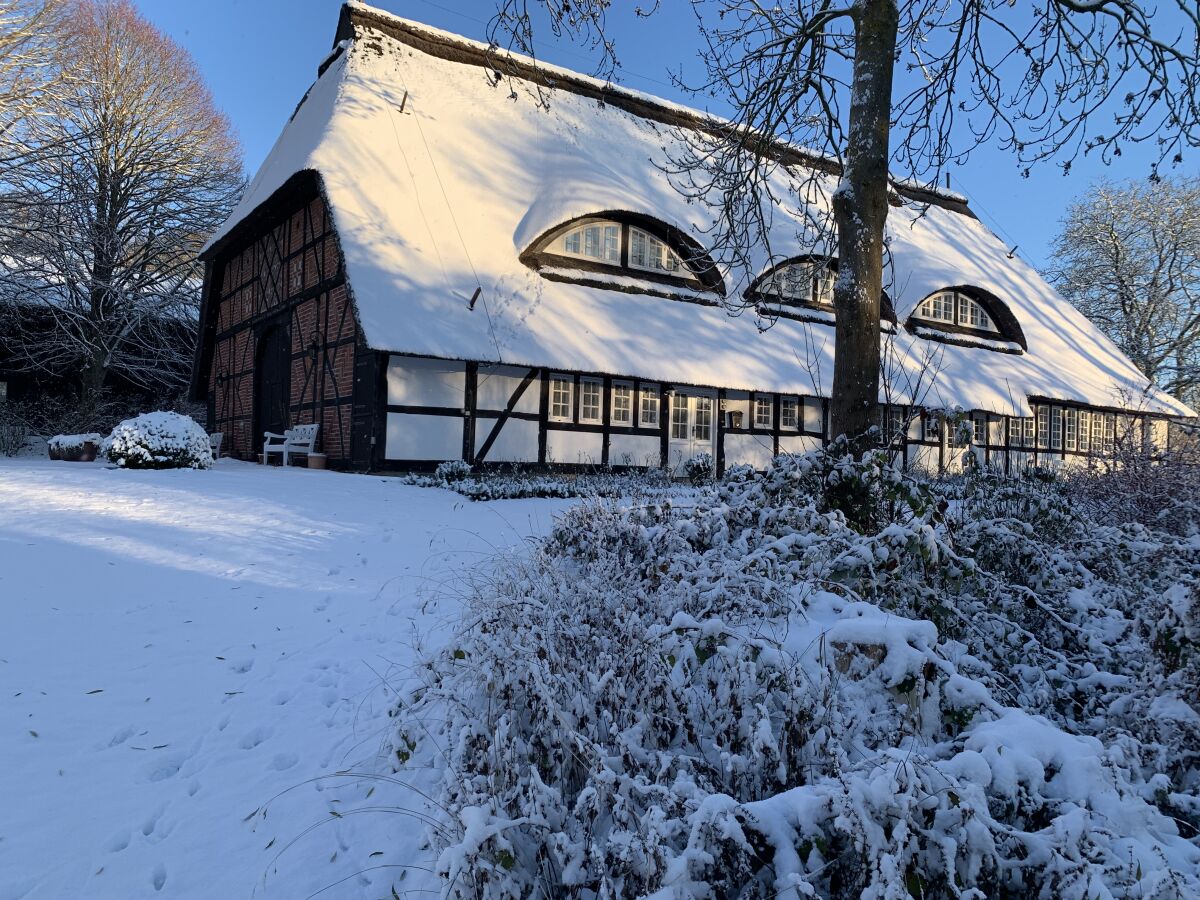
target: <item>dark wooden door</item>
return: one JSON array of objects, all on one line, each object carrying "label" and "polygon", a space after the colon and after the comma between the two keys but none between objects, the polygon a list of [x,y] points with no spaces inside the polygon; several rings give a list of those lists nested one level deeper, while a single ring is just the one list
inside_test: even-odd
[{"label": "dark wooden door", "polygon": [[254,396],[255,424],[255,437],[261,446],[264,431],[280,433],[290,425],[288,414],[291,360],[289,329],[281,324],[270,328],[260,336],[256,357]]}]

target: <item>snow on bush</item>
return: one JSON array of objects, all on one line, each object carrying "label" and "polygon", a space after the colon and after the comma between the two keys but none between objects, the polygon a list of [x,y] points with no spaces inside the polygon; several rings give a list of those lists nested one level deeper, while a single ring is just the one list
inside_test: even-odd
[{"label": "snow on bush", "polygon": [[663,496],[678,493],[680,489],[665,470],[656,469],[615,472],[602,470],[567,476],[559,473],[531,474],[518,471],[473,474],[465,462],[439,464],[432,476],[409,476],[407,482],[418,486],[448,488],[476,501],[529,498],[557,498],[638,497]]},{"label": "snow on bush", "polygon": [[683,467],[684,473],[692,485],[698,486],[712,480],[714,476],[714,464],[711,454],[704,452],[692,456],[685,461]]},{"label": "snow on bush", "polygon": [[143,469],[192,468],[204,469],[212,466],[213,459],[208,435],[202,427],[189,417],[178,413],[158,411],[139,415],[118,424],[104,443],[102,450],[112,462],[121,467]]},{"label": "snow on bush", "polygon": [[47,445],[50,450],[62,453],[81,450],[85,443],[91,442],[98,446],[103,442],[103,437],[100,433],[68,434],[55,435],[47,441]]},{"label": "snow on bush", "polygon": [[[397,767],[435,765],[443,777],[430,836],[449,897],[907,897],[1184,898],[1200,893],[1200,719],[1195,706],[1200,690],[1200,540],[1083,518],[1056,482],[979,477],[946,485],[913,483],[875,453],[860,460],[818,453],[779,460],[763,475],[741,467],[679,509],[667,498],[630,507],[591,500],[570,511],[533,555],[503,566],[467,599],[464,625],[445,650],[428,659],[397,714],[392,750]],[[848,497],[868,505],[849,520],[841,510]]]},{"label": "snow on bush", "polygon": [[448,483],[461,481],[471,476],[471,466],[464,460],[451,460],[440,463],[436,468],[434,474],[434,479]]}]

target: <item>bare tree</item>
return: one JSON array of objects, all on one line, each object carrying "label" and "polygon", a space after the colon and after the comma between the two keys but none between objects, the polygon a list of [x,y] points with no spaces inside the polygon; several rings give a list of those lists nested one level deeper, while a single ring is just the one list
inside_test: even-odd
[{"label": "bare tree", "polygon": [[1145,183],[1100,181],[1069,208],[1053,246],[1053,265],[1048,273],[1060,292],[1098,325],[1129,356],[1148,378],[1164,390],[1186,401],[1200,398],[1200,178],[1192,177]]},{"label": "bare tree", "polygon": [[[62,77],[49,106],[27,124],[35,151],[12,173],[0,203],[0,286],[27,314],[17,320],[35,322],[35,330],[21,344],[28,365],[55,372],[79,371],[85,404],[94,401],[111,371],[149,388],[186,369],[199,295],[198,251],[204,239],[228,213],[242,185],[240,150],[225,117],[218,112],[191,57],[138,13],[130,0],[69,0],[50,59]],[[45,319],[54,322],[46,338]]]},{"label": "bare tree", "polygon": [[61,0],[0,0],[0,162],[19,155],[23,147],[20,141],[20,125],[43,108],[47,91],[54,82],[54,71],[50,61],[50,46],[55,33],[57,12],[61,6]]},{"label": "bare tree", "polygon": [[[692,0],[702,40],[703,80],[682,86],[727,103],[732,115],[692,140],[692,149],[672,164],[684,191],[712,205],[712,250],[720,262],[745,262],[753,247],[769,249],[766,202],[781,171],[801,198],[825,195],[827,215],[806,223],[804,239],[837,249],[839,275],[833,296],[837,315],[831,406],[832,433],[860,436],[872,425],[879,392],[880,351],[879,322],[890,178],[927,186],[939,184],[943,170],[985,143],[1010,150],[1023,170],[1055,159],[1067,170],[1079,154],[1094,153],[1109,161],[1131,143],[1150,143],[1156,150],[1152,175],[1200,144],[1200,14],[1193,0],[1168,0],[1157,10],[1135,0],[917,0],[794,0],[786,4],[753,0]],[[532,50],[533,12],[568,36],[585,39],[615,61],[611,42],[602,34],[609,1],[500,0],[491,40]]]}]

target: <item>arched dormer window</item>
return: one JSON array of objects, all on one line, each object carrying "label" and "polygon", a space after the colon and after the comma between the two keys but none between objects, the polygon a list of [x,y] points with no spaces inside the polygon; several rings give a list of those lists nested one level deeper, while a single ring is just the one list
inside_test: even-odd
[{"label": "arched dormer window", "polygon": [[723,281],[711,259],[698,244],[678,229],[642,214],[609,212],[573,220],[544,233],[521,256],[522,261],[548,279],[704,303],[716,304],[724,293]]},{"label": "arched dormer window", "polygon": [[1021,354],[1026,348],[1025,338],[1019,324],[1003,302],[988,292],[969,286],[958,286],[937,291],[918,304],[908,322],[909,330],[923,337],[963,345]]},{"label": "arched dormer window", "polygon": [[[754,304],[760,315],[826,323],[834,322],[833,294],[837,271],[837,259],[815,256],[805,256],[791,259],[774,266],[757,279],[746,294],[746,298]],[[881,296],[881,318],[888,324],[896,320],[886,293]]]}]

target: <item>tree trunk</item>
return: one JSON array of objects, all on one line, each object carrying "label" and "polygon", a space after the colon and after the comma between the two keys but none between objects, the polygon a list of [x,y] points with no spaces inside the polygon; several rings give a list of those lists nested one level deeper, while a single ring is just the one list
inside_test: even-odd
[{"label": "tree trunk", "polygon": [[839,272],[835,287],[836,329],[834,370],[831,397],[831,436],[845,435],[857,444],[875,422],[879,393],[880,363],[880,302],[883,285],[883,251],[884,227],[888,212],[888,172],[891,99],[898,21],[896,0],[858,0],[856,7],[856,39],[845,168],[832,204],[838,232]]}]

